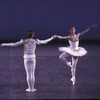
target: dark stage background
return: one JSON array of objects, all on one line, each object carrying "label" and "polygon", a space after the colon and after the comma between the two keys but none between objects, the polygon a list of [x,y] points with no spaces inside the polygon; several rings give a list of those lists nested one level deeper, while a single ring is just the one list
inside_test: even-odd
[{"label": "dark stage background", "polygon": [[76,33],[83,31],[84,29],[93,24],[98,24],[98,27],[91,29],[87,34],[82,36],[80,39],[100,39],[100,26],[99,28],[100,22],[100,0],[0,0],[0,40],[19,40],[22,38],[26,38],[26,32],[31,29],[32,30],[34,30],[35,34],[35,38],[38,38],[43,39],[48,38],[54,34],[56,34],[64,36],[69,34],[69,26],[71,25],[75,25],[76,27]]}]

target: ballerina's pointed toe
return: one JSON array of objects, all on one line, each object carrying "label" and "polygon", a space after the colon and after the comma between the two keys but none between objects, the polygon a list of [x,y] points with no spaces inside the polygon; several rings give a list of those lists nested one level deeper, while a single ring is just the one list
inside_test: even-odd
[{"label": "ballerina's pointed toe", "polygon": [[71,62],[67,62],[67,66],[72,67]]},{"label": "ballerina's pointed toe", "polygon": [[73,77],[71,78],[72,84],[73,85],[75,85],[75,77]]}]

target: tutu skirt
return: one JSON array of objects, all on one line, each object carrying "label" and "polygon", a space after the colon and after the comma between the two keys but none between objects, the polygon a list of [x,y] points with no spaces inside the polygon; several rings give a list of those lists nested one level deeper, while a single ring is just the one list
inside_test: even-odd
[{"label": "tutu skirt", "polygon": [[71,49],[69,45],[68,47],[61,47],[57,48],[59,49],[59,51],[68,53],[69,55],[74,56],[83,56],[87,54],[87,52],[83,47],[79,47],[76,49]]}]

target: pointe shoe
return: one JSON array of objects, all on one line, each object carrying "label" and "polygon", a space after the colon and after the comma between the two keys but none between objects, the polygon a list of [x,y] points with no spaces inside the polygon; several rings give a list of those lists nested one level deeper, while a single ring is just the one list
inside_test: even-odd
[{"label": "pointe shoe", "polygon": [[28,88],[27,90],[26,88],[26,92],[30,92],[32,91]]},{"label": "pointe shoe", "polygon": [[75,77],[72,77],[71,80],[73,85],[75,85]]},{"label": "pointe shoe", "polygon": [[71,62],[67,62],[67,66],[72,67]]},{"label": "pointe shoe", "polygon": [[34,88],[33,90],[32,88],[32,92],[36,92],[38,90]]}]

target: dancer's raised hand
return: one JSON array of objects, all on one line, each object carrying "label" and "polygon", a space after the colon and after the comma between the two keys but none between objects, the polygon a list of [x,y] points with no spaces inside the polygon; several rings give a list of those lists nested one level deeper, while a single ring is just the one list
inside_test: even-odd
[{"label": "dancer's raised hand", "polygon": [[96,24],[93,25],[91,25],[90,28],[99,26]]},{"label": "dancer's raised hand", "polygon": [[3,47],[3,43],[1,44],[0,45],[2,47]]}]

